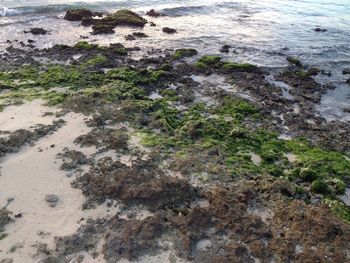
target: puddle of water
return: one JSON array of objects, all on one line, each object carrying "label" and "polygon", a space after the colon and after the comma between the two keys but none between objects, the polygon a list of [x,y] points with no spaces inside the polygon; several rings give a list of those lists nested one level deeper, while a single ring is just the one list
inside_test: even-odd
[{"label": "puddle of water", "polygon": [[272,85],[276,87],[281,88],[283,95],[283,97],[289,100],[294,100],[294,97],[290,94],[290,90],[293,88],[291,86],[282,81],[279,81],[275,80],[273,75],[270,75],[266,77],[266,80]]},{"label": "puddle of water", "polygon": [[196,245],[196,249],[200,251],[204,251],[209,250],[212,246],[212,242],[208,239],[203,239],[199,241]]},{"label": "puddle of water", "polygon": [[316,106],[316,109],[322,117],[326,118],[326,120],[330,121],[337,120],[341,121],[346,122],[350,121],[350,112],[348,112],[350,108],[350,86],[346,84],[339,84],[335,90],[330,90],[322,96],[320,104]]}]

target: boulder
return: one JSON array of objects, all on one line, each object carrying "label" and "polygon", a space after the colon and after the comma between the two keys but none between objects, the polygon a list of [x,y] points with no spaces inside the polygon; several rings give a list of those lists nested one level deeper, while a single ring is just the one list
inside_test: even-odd
[{"label": "boulder", "polygon": [[144,27],[144,26],[147,22],[148,21],[137,14],[129,10],[122,9],[124,10],[119,10],[116,12],[101,19],[100,24],[106,24],[116,26],[122,25],[123,26]]},{"label": "boulder", "polygon": [[85,9],[74,9],[72,10],[68,10],[64,18],[65,20],[72,21],[82,21],[84,17],[85,18],[91,18],[95,15],[94,14],[92,11]]}]

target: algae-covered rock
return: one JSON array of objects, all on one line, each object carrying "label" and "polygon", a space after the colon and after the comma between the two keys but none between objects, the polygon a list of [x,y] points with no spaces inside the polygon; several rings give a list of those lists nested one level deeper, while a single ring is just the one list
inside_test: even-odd
[{"label": "algae-covered rock", "polygon": [[198,51],[194,49],[190,49],[191,48],[187,49],[177,49],[172,56],[175,59],[180,59],[185,57],[189,57],[196,56],[198,53]]},{"label": "algae-covered rock", "polygon": [[93,31],[92,33],[93,35],[102,34],[113,34],[115,33],[114,28],[114,26],[112,25],[104,25],[100,24],[102,25],[95,25],[92,27]]},{"label": "algae-covered rock", "polygon": [[89,18],[93,17],[94,13],[92,11],[85,9],[74,9],[72,10],[68,10],[64,18],[65,20],[72,21],[82,21],[84,17],[85,18]]},{"label": "algae-covered rock", "polygon": [[109,15],[101,20],[101,24],[106,24],[116,26],[123,25],[121,26],[126,26],[143,27],[147,22],[148,21],[137,14],[129,10],[123,9]]},{"label": "algae-covered rock", "polygon": [[302,65],[301,61],[297,58],[290,56],[288,58],[287,56],[287,61],[292,64],[298,67],[302,67]]}]

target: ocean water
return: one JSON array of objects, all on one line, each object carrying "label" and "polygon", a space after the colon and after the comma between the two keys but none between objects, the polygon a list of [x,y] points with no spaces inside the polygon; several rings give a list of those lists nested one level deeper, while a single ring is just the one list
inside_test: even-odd
[{"label": "ocean water", "polygon": [[[318,108],[322,114],[330,118],[350,120],[350,115],[345,114],[341,109],[350,107],[350,86],[344,83],[349,76],[342,75],[342,70],[350,67],[350,0],[228,0],[224,1],[206,0],[181,1],[177,0],[151,0],[147,1],[135,0],[33,0],[0,0],[0,50],[7,46],[6,40],[26,40],[34,37],[22,32],[26,29],[37,26],[50,30],[51,35],[35,37],[39,47],[48,47],[56,43],[72,44],[79,40],[80,35],[89,36],[89,41],[105,44],[112,42],[120,42],[128,46],[137,45],[141,47],[164,48],[194,47],[202,53],[219,54],[220,47],[225,44],[230,44],[235,51],[224,55],[227,60],[251,62],[261,66],[265,66],[273,70],[287,65],[285,56],[292,55],[301,58],[302,62],[311,66],[316,66],[332,73],[332,76],[319,78],[319,82],[337,85],[337,90],[327,93]],[[154,28],[150,27],[143,29],[150,37],[131,42],[125,42],[124,36],[133,30],[126,28],[118,28],[115,35],[103,36],[90,36],[90,28],[79,27],[79,23],[73,23],[62,20],[66,9],[83,7],[98,11],[110,12],[122,8],[129,8],[143,15],[147,10],[154,8],[167,16],[148,20],[154,21],[158,26]],[[175,27],[179,33],[172,35],[163,34],[160,29],[164,26]],[[328,30],[325,32],[314,32],[317,26]]]}]

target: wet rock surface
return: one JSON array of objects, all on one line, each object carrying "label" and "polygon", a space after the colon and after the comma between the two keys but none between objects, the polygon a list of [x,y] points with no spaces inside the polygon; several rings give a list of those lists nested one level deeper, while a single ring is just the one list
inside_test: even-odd
[{"label": "wet rock surface", "polygon": [[[44,257],[44,262],[66,262],[91,257],[93,261],[102,258],[107,262],[116,262],[123,259],[140,260],[169,251],[184,262],[349,262],[350,242],[350,210],[340,199],[350,181],[348,153],[350,145],[348,141],[349,125],[338,121],[329,122],[316,114],[315,105],[320,103],[323,94],[333,87],[323,86],[314,80],[321,70],[309,67],[296,58],[288,58],[290,65],[271,76],[267,70],[247,63],[227,62],[216,56],[203,56],[197,59],[198,51],[184,48],[173,51],[151,50],[148,57],[136,60],[128,56],[131,50],[118,43],[103,47],[86,42],[80,42],[73,46],[59,45],[44,50],[30,51],[11,48],[0,59],[0,69],[5,72],[16,70],[24,63],[32,63],[33,67],[19,72],[21,83],[10,74],[1,75],[1,84],[11,91],[15,86],[26,91],[40,86],[45,91],[53,89],[52,93],[40,95],[66,112],[74,111],[89,116],[86,122],[91,130],[75,136],[74,145],[77,149],[65,148],[57,157],[66,176],[71,178],[72,186],[82,193],[86,199],[82,208],[88,210],[106,205],[114,213],[109,217],[81,219],[79,227],[74,234],[56,237],[54,250],[44,244],[38,248],[38,254]],[[84,10],[68,13],[67,21],[85,21],[86,25],[115,27],[123,25],[143,27],[146,21],[135,13],[125,11],[104,16],[99,23],[92,12]],[[16,151],[23,145],[43,137],[64,123],[59,122],[51,126],[41,126],[33,131],[23,130],[1,135],[1,155]],[[34,55],[51,61],[70,62],[63,67],[58,64],[52,67],[33,60]],[[61,194],[50,194],[43,199],[54,207],[60,203]],[[8,211],[0,210],[0,231],[9,221]],[[135,37],[144,37],[143,33],[129,33]],[[94,148],[93,155],[85,152],[87,148]],[[188,63],[185,58],[195,58],[196,62]],[[230,46],[224,46],[223,51],[230,51]],[[288,139],[279,138],[288,134]]]}]

